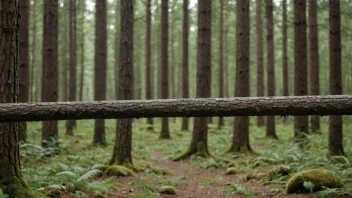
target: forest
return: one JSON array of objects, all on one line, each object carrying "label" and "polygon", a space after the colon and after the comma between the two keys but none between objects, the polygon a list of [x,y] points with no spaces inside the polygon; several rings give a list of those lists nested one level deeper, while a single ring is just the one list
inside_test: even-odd
[{"label": "forest", "polygon": [[252,197],[352,197],[352,60],[352,34],[352,1],[346,0],[95,0],[0,0],[0,198],[79,198],[128,197],[134,198],[173,197],[189,198]]}]

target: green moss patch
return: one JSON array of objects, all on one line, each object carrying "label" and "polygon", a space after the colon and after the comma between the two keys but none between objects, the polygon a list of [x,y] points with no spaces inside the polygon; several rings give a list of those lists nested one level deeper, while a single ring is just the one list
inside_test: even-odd
[{"label": "green moss patch", "polygon": [[170,186],[162,186],[161,188],[160,186],[159,193],[163,194],[174,195],[178,194],[176,192],[176,189],[174,187]]},{"label": "green moss patch", "polygon": [[288,194],[309,192],[310,191],[303,186],[304,182],[310,182],[314,184],[313,192],[314,191],[320,190],[323,186],[329,188],[336,188],[341,187],[341,180],[335,174],[330,171],[329,170],[320,168],[321,169],[313,169],[305,171],[299,172],[293,175],[289,180],[286,187],[286,191]]},{"label": "green moss patch", "polygon": [[127,168],[123,166],[115,165],[111,165],[113,166],[110,166],[105,170],[104,175],[111,176],[133,176],[134,174],[134,172],[132,170]]}]

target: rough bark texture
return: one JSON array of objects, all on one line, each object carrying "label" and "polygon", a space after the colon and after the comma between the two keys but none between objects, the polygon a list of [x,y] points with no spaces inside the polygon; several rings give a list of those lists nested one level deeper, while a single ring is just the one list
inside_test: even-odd
[{"label": "rough bark texture", "polygon": [[[211,77],[211,6],[212,0],[202,0],[198,2],[198,30],[197,53],[197,89],[196,98],[205,98],[210,97]],[[208,148],[208,126],[209,117],[203,117],[199,118],[195,118],[194,123],[194,127],[191,141],[190,146],[187,151],[183,154],[175,158],[175,160],[178,160],[186,158],[193,154],[200,155],[198,156],[206,157],[210,156]]]},{"label": "rough bark texture", "polygon": [[[294,63],[295,69],[294,88],[294,92],[296,96],[300,96],[307,95],[307,49],[306,26],[306,0],[295,0],[294,3]],[[307,134],[309,130],[308,127],[308,116],[296,116],[294,123],[294,137],[304,137],[303,134]]]},{"label": "rough bark texture", "polygon": [[[224,97],[224,55],[224,49],[223,40],[224,30],[223,32],[224,26],[224,0],[220,0],[220,20],[219,39],[219,83],[219,97],[222,98]],[[219,116],[218,127],[219,128],[223,127],[224,123],[224,118]]]},{"label": "rough bark texture", "polygon": [[[43,69],[42,92],[42,102],[54,102],[58,100],[58,0],[48,0],[44,2],[44,19],[43,42]],[[43,122],[42,129],[42,141],[47,141],[53,138],[58,138],[58,124],[56,120],[52,121],[47,121]]]},{"label": "rough bark texture", "polygon": [[[249,1],[245,0],[237,0],[236,17],[237,20],[236,25],[237,32],[236,35],[236,72],[235,95],[237,97],[248,97],[250,93],[249,82],[249,47],[250,41],[249,10]],[[246,116],[242,117],[235,117],[234,127],[233,132],[232,144],[228,152],[246,152],[252,150],[250,146],[249,139],[249,118]]]},{"label": "rough bark texture", "polygon": [[[264,70],[263,59],[264,61],[263,54],[263,39],[262,16],[262,0],[256,0],[256,18],[257,24],[256,22],[257,42],[257,96],[259,97],[264,96]],[[264,126],[265,121],[264,117],[258,116],[257,119],[257,126]]]},{"label": "rough bark texture", "polygon": [[[310,95],[320,95],[319,86],[319,61],[318,40],[317,19],[317,1],[315,0],[309,0],[309,37],[310,45],[309,43],[310,52],[309,50],[310,62]],[[311,121],[310,119],[311,127],[311,131],[314,133],[320,132],[320,120],[319,116],[311,116]]]},{"label": "rough bark texture", "polygon": [[[275,65],[274,56],[275,58],[274,51],[274,33],[273,28],[274,30],[273,23],[273,1],[271,0],[267,0],[266,3],[266,10],[267,32],[267,79],[268,77],[267,84],[268,96],[275,96]],[[273,116],[268,116],[270,117],[266,117],[266,137],[272,137],[277,139],[277,137],[275,127],[275,117]]]},{"label": "rough bark texture", "polygon": [[[168,89],[168,0],[162,0],[161,3],[161,56],[161,99],[167,99],[169,90]],[[162,118],[162,120],[160,138],[164,139],[168,139],[170,138],[169,127],[168,118]]]},{"label": "rough bark texture", "polygon": [[[151,76],[152,72],[151,67],[151,0],[147,0],[146,9],[146,99],[152,99],[152,89]],[[153,121],[152,117],[147,119],[148,129],[150,130],[152,129]]]},{"label": "rough bark texture", "polygon": [[[340,15],[340,0],[329,0],[329,10],[330,32],[330,94],[335,95],[342,95],[341,69],[341,33],[340,20],[341,22]],[[343,143],[342,116],[329,116],[329,155],[343,155],[344,153]]]},{"label": "rough bark texture", "polygon": [[[69,91],[69,101],[75,101],[76,99],[76,70],[76,18],[76,0],[70,0],[69,9],[70,10],[69,15],[70,16],[69,29],[70,34],[69,38],[70,44],[69,43],[70,53],[70,59],[69,63],[70,71],[70,76],[69,80],[70,84]],[[69,135],[74,135],[73,130],[73,129],[75,125],[75,120],[68,120],[66,123],[66,134]]]},{"label": "rough bark texture", "polygon": [[82,101],[83,99],[84,80],[85,66],[84,68],[85,60],[84,62],[85,58],[85,34],[84,30],[85,18],[85,0],[81,0],[81,22],[80,20],[81,26],[81,35],[80,33],[81,41],[81,47],[80,66],[81,66],[80,71],[80,83],[79,96],[79,100]]},{"label": "rough bark texture", "polygon": [[[107,57],[107,17],[106,19],[107,13],[107,4],[106,0],[100,0],[96,2],[96,9],[95,42],[95,78],[94,85],[95,93],[94,98],[97,102],[105,99],[106,91],[106,79]],[[93,145],[101,144],[106,144],[105,131],[105,121],[102,119],[96,119],[95,122],[95,127]]]},{"label": "rough bark texture", "polygon": [[[120,0],[120,15],[121,19],[120,28],[120,45],[119,68],[119,87],[118,100],[131,100],[133,96],[133,32],[133,1],[129,0]],[[118,119],[116,126],[116,137],[113,156],[110,164],[126,165],[127,166],[132,165],[132,119]]]},{"label": "rough bark texture", "polygon": [[29,121],[54,120],[77,119],[92,119],[137,118],[160,117],[204,117],[215,116],[219,117],[240,116],[254,116],[258,115],[263,116],[278,115],[276,116],[297,115],[352,115],[352,96],[348,95],[340,96],[302,96],[280,97],[248,97],[226,98],[221,99],[217,98],[182,99],[152,100],[114,101],[73,102],[41,103],[0,104],[0,122]]},{"label": "rough bark texture", "polygon": [[[289,77],[288,75],[289,71],[288,64],[287,45],[287,1],[285,0],[283,0],[282,5],[283,5],[282,18],[282,57],[283,75],[283,96],[288,96],[289,94]],[[286,121],[288,117],[284,117],[284,121]]]},{"label": "rough bark texture", "polygon": [[[30,86],[29,79],[29,36],[29,0],[22,0],[20,6],[20,11],[21,17],[20,21],[19,42],[19,99],[18,97],[19,102],[28,102],[29,96],[29,84]],[[26,131],[26,124],[27,123],[23,122],[19,124],[18,134],[20,142],[21,141],[26,141],[26,136],[27,138]]]},{"label": "rough bark texture", "polygon": [[[189,60],[189,51],[189,13],[188,9],[189,1],[187,0],[183,0],[183,23],[182,38],[183,44],[182,49],[182,80],[183,78],[182,85],[182,97],[185,98],[189,98],[189,68],[188,64]],[[182,130],[187,131],[189,128],[189,122],[187,117],[183,117],[182,122]]]},{"label": "rough bark texture", "polygon": [[[0,81],[0,103],[14,103],[18,101],[18,91],[19,87],[18,82],[18,68],[19,64],[18,59],[18,31],[20,15],[19,0],[14,0],[12,1],[1,1],[0,4],[0,49],[1,53],[0,58],[0,68],[1,72]],[[22,176],[18,140],[18,123],[0,123],[0,188],[11,197],[31,197],[36,197],[29,189]]]}]

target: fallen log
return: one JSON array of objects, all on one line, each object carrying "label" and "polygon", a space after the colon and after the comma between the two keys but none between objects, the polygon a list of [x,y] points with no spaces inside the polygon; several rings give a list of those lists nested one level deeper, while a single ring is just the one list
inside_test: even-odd
[{"label": "fallen log", "polygon": [[142,118],[155,117],[213,117],[217,116],[221,117],[238,116],[265,116],[276,115],[280,116],[297,115],[352,115],[352,95],[342,95],[340,96],[304,96],[282,97],[252,97],[230,98],[208,98],[186,99],[148,100],[103,101],[79,102],[51,102],[29,103],[0,103],[0,122],[35,121],[51,120],[90,119]]}]

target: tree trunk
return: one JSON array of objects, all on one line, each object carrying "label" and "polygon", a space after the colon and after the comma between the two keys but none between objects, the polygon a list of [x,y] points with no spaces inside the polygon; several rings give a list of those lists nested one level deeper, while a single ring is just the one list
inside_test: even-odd
[{"label": "tree trunk", "polygon": [[61,87],[63,92],[63,101],[68,101],[69,98],[68,93],[68,79],[68,63],[69,65],[68,58],[68,52],[69,48],[67,40],[69,39],[69,26],[66,25],[69,25],[69,18],[68,16],[70,11],[69,10],[69,5],[68,0],[64,0],[63,2],[64,4],[62,9],[64,10],[63,13],[63,25],[64,25],[62,33],[61,31],[62,38],[61,36],[62,43],[60,55],[61,57],[62,77]]},{"label": "tree trunk", "polygon": [[0,104],[0,122],[36,121],[49,120],[82,119],[94,119],[137,118],[160,117],[180,117],[184,116],[191,117],[205,117],[214,116],[218,117],[245,116],[266,116],[277,115],[281,116],[294,115],[318,115],[322,116],[329,115],[352,115],[352,96],[348,95],[340,96],[302,96],[280,97],[248,97],[226,98],[221,99],[217,98],[179,99],[155,100],[112,101],[73,102],[29,103],[7,104]]},{"label": "tree trunk", "polygon": [[[21,17],[20,21],[19,42],[19,96],[18,101],[21,102],[28,102],[29,94],[29,58],[29,7],[30,5],[29,0],[22,0],[20,6],[20,11]],[[27,134],[26,133],[26,129],[27,127],[26,122],[22,122],[17,126],[19,126],[18,133],[18,137],[20,141],[26,141]]]},{"label": "tree trunk", "polygon": [[31,21],[32,27],[32,32],[31,51],[31,58],[32,56],[30,67],[30,92],[29,90],[30,96],[30,101],[33,102],[34,102],[35,98],[35,84],[34,75],[34,71],[36,60],[36,49],[37,31],[37,21],[35,17],[36,17],[37,2],[35,1],[33,1],[32,8],[32,18],[35,20]]},{"label": "tree trunk", "polygon": [[[167,99],[168,97],[168,44],[168,0],[162,0],[161,3],[162,8],[161,9],[161,98],[163,99]],[[168,118],[162,118],[162,122],[160,138],[165,139],[169,139],[170,137],[168,122]]]},{"label": "tree trunk", "polygon": [[[273,1],[271,0],[267,0],[266,3],[266,9],[267,31],[267,66],[268,78],[267,82],[268,96],[275,96],[275,65],[274,56],[275,58],[274,51],[274,33],[273,28],[274,30],[273,23]],[[266,137],[271,137],[277,139],[277,137],[275,127],[275,117],[273,116],[268,116],[270,117],[266,117]]]},{"label": "tree trunk", "polygon": [[[120,41],[119,76],[119,87],[118,100],[131,100],[133,96],[133,1],[129,0],[120,0],[120,16],[121,20],[120,31]],[[116,127],[116,137],[113,156],[110,164],[115,164],[127,166],[132,166],[132,119],[118,119]]]},{"label": "tree trunk", "polygon": [[[189,68],[188,64],[189,60],[189,32],[189,12],[188,10],[189,0],[183,0],[183,22],[182,39],[183,43],[182,50],[182,80],[183,78],[182,85],[182,97],[185,98],[189,98]],[[180,128],[184,131],[188,131],[189,127],[189,122],[187,117],[183,117],[182,120],[182,128]]]},{"label": "tree trunk", "polygon": [[[237,20],[236,25],[237,32],[236,37],[237,40],[236,45],[236,67],[237,65],[236,72],[235,97],[248,97],[250,93],[249,76],[249,50],[250,38],[249,36],[250,32],[250,28],[249,24],[250,20],[249,13],[249,1],[245,0],[237,0],[236,17]],[[242,117],[235,117],[232,144],[228,152],[245,152],[243,153],[251,152],[251,149],[249,141],[249,118],[246,116]]]},{"label": "tree trunk", "polygon": [[80,62],[81,66],[80,81],[79,100],[82,101],[83,101],[83,96],[84,82],[84,78],[85,66],[84,68],[85,60],[84,62],[85,58],[85,34],[84,30],[85,18],[85,0],[81,0],[81,20],[81,53]]},{"label": "tree trunk", "polygon": [[[294,44],[295,42],[294,49],[294,59],[295,71],[294,92],[296,96],[300,96],[307,95],[307,50],[306,27],[306,0],[295,0],[294,3]],[[305,138],[304,134],[308,134],[309,129],[308,128],[308,116],[295,116],[294,127],[294,137],[301,138]]]},{"label": "tree trunk", "polygon": [[[264,61],[263,54],[263,39],[262,16],[262,0],[256,0],[256,17],[257,23],[256,27],[257,37],[257,96],[259,97],[264,96],[264,89],[265,91],[264,84],[264,70],[263,59]],[[257,127],[264,126],[265,122],[265,118],[258,115],[257,120]]]},{"label": "tree trunk", "polygon": [[[330,94],[335,95],[342,95],[341,69],[341,35],[340,28],[341,30],[340,23],[340,0],[329,0],[329,10],[330,32]],[[329,116],[329,155],[344,155],[343,139],[342,120],[342,116]]]},{"label": "tree trunk", "polygon": [[[70,37],[69,35],[70,45],[70,76],[69,80],[70,84],[69,91],[69,101],[75,101],[76,99],[76,47],[76,0],[70,0],[69,9],[70,10],[69,14],[70,18],[69,27]],[[73,130],[73,129],[75,125],[75,120],[68,120],[66,123],[66,134],[69,135],[74,135]]]},{"label": "tree trunk", "polygon": [[[315,0],[309,0],[309,23],[310,29],[309,28],[310,53],[309,51],[310,59],[310,95],[320,95],[319,86],[319,60],[318,41],[317,20],[317,1]],[[320,120],[319,116],[312,116],[310,122],[311,120],[311,131],[314,133],[320,132]]]},{"label": "tree trunk", "polygon": [[[12,1],[1,1],[0,4],[1,9],[0,16],[0,36],[1,42],[0,49],[1,53],[0,64],[1,75],[0,80],[0,103],[16,103],[17,101],[19,88],[18,81],[18,70],[19,64],[18,60],[19,56],[18,41],[19,26],[23,27],[24,24],[19,24],[20,12],[19,0]],[[29,188],[23,179],[21,170],[18,137],[18,123],[0,123],[0,130],[0,188],[11,197],[35,197],[34,193]],[[23,6],[28,6],[26,1]],[[21,7],[21,13],[23,13],[23,7]],[[23,37],[19,39],[22,42]],[[22,32],[20,36],[24,36]],[[28,59],[27,61],[26,60],[28,66]]]},{"label": "tree trunk", "polygon": [[[224,65],[223,61],[224,57],[223,50],[224,52],[223,40],[224,30],[223,32],[224,26],[224,0],[220,0],[220,21],[219,40],[219,82],[219,97],[222,98],[224,97]],[[223,117],[219,117],[218,124],[218,128],[220,129],[223,127],[224,123],[224,119]]]},{"label": "tree trunk", "polygon": [[[58,100],[58,1],[54,0],[48,0],[44,2],[44,13],[43,52],[43,69],[42,92],[42,102],[54,102]],[[57,121],[44,121],[42,127],[42,137],[43,145],[46,145],[45,141],[50,141],[58,137],[58,125]]]},{"label": "tree trunk", "polygon": [[[198,48],[197,57],[197,91],[196,98],[205,98],[210,97],[211,80],[211,8],[212,0],[203,0],[198,2],[198,37],[197,50]],[[193,154],[200,155],[198,156],[206,157],[210,156],[208,148],[208,126],[209,117],[202,117],[200,118],[195,118],[194,123],[194,127],[190,146],[186,152],[180,156],[176,157],[175,160],[180,160],[188,157]]]},{"label": "tree trunk", "polygon": [[115,95],[115,99],[118,99],[119,81],[118,77],[119,75],[119,70],[118,72],[119,66],[119,60],[120,50],[119,52],[120,44],[120,28],[119,30],[120,24],[120,2],[116,1],[115,14],[115,39],[114,43],[115,47],[114,54],[115,52],[114,58],[115,62],[114,73],[114,77]]},{"label": "tree trunk", "polygon": [[[283,0],[282,5],[283,3],[282,20],[282,53],[283,53],[282,57],[283,73],[283,96],[289,96],[289,78],[288,74],[289,72],[288,64],[287,45],[287,1],[285,0]],[[287,119],[287,117],[284,117],[284,123]]]},{"label": "tree trunk", "polygon": [[[146,9],[146,99],[152,99],[152,91],[151,86],[152,88],[151,77],[152,72],[151,65],[151,0],[147,0]],[[152,118],[148,118],[147,120],[147,124],[149,125],[147,129],[150,130],[153,128],[153,120]]]},{"label": "tree trunk", "polygon": [[[95,36],[96,34],[95,41],[95,79],[94,83],[95,95],[94,99],[97,101],[105,100],[106,94],[106,85],[107,53],[107,4],[106,0],[100,0],[96,2],[96,17]],[[95,127],[93,145],[100,145],[98,144],[104,145],[106,144],[105,129],[105,121],[102,119],[95,119]]]}]

